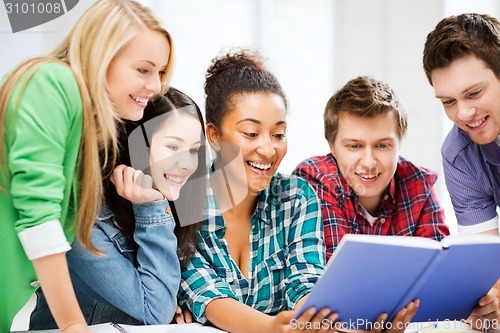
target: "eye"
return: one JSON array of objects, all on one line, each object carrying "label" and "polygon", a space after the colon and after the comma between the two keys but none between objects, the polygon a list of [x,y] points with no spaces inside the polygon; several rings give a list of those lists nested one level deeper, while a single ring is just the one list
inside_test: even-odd
[{"label": "eye", "polygon": [[166,147],[171,150],[174,151],[176,151],[180,148],[176,145],[167,145]]},{"label": "eye", "polygon": [[347,146],[349,148],[353,150],[359,149],[360,147],[360,145],[358,144],[351,144]]},{"label": "eye", "polygon": [[251,133],[245,132],[244,135],[248,137],[253,138],[257,137],[258,134],[256,133]]},{"label": "eye", "polygon": [[147,69],[143,68],[140,68],[136,70],[141,74],[148,74],[149,71]]},{"label": "eye", "polygon": [[454,99],[451,99],[447,100],[442,100],[443,107],[444,105],[445,107],[453,105],[455,102],[455,100]]},{"label": "eye", "polygon": [[389,145],[384,143],[381,143],[376,146],[381,149],[385,149],[389,148]]},{"label": "eye", "polygon": [[199,148],[192,148],[189,150],[190,154],[194,155],[198,154]]},{"label": "eye", "polygon": [[479,96],[481,94],[482,90],[480,88],[479,90],[471,92],[472,93],[469,93],[467,97],[470,98],[475,98]]},{"label": "eye", "polygon": [[282,140],[287,136],[283,133],[277,133],[279,134],[274,134],[274,137],[279,140]]},{"label": "eye", "polygon": [[167,73],[163,70],[161,70],[160,72],[159,70],[159,75],[160,77],[164,77],[166,74]]}]

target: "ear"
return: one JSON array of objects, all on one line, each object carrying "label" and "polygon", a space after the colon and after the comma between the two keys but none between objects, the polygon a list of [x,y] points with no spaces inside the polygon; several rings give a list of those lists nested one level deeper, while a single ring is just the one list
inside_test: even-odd
[{"label": "ear", "polygon": [[220,152],[220,142],[219,144],[221,134],[219,128],[212,123],[208,123],[206,127],[206,136],[209,143],[213,150],[217,152]]},{"label": "ear", "polygon": [[331,154],[332,154],[335,159],[336,159],[336,153],[334,147],[334,145],[332,143],[328,142]]}]

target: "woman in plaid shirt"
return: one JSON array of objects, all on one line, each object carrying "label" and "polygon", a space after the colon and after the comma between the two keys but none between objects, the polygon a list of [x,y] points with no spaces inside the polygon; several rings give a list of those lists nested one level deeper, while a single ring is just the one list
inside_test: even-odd
[{"label": "woman in plaid shirt", "polygon": [[[286,98],[278,81],[264,66],[258,56],[247,51],[241,51],[216,58],[207,72],[205,85],[206,101],[207,138],[217,155],[211,170],[211,184],[206,213],[199,235],[199,249],[182,273],[180,296],[181,306],[189,308],[196,320],[203,323],[209,322],[222,329],[232,332],[334,332],[337,315],[328,309],[308,309],[296,320],[295,315],[323,271],[326,259],[320,207],[314,191],[307,182],[298,177],[281,175],[277,169],[287,150],[286,134]],[[403,321],[410,312],[401,312],[396,320]]]}]

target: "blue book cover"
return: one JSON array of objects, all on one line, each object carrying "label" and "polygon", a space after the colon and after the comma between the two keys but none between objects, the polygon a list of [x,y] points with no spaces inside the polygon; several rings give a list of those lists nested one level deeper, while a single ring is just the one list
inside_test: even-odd
[{"label": "blue book cover", "polygon": [[500,237],[494,236],[472,235],[448,236],[441,242],[426,238],[416,237],[362,235],[345,235],[331,258],[323,275],[298,313],[297,318],[309,307],[313,306],[318,310],[327,307],[333,312],[337,312],[344,328],[353,329],[370,329],[379,315],[384,312],[389,314],[389,322],[401,308],[414,299],[420,299],[420,307],[412,321],[424,321],[466,319],[481,297],[485,295],[500,277]]}]

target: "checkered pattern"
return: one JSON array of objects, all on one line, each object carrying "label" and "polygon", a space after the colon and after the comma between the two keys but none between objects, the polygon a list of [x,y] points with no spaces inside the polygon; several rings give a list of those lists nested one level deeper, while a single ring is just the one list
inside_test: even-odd
[{"label": "checkered pattern", "polygon": [[309,292],[323,271],[325,263],[325,251],[319,202],[313,189],[300,177],[277,174],[272,178],[270,185],[259,195],[256,211],[251,218],[249,277],[245,278],[234,261],[230,258],[227,243],[223,238],[225,231],[225,222],[212,192],[208,199],[207,217],[203,222],[200,233],[199,249],[194,257],[183,271],[179,297],[181,305],[190,309],[197,321],[206,323],[205,308],[208,303],[216,298],[230,297],[264,313],[272,315],[287,309],[293,309],[297,301]]},{"label": "checkered pattern", "polygon": [[345,234],[397,235],[402,236],[420,236],[440,240],[450,232],[444,222],[444,213],[438,202],[433,186],[437,178],[436,174],[425,169],[417,167],[400,156],[395,175],[387,187],[377,213],[378,220],[372,226],[367,220],[356,194],[340,174],[336,161],[332,155],[328,155],[309,158],[298,165],[293,173],[306,179],[314,188],[321,202],[324,227],[327,260],[329,259],[340,241]]}]

